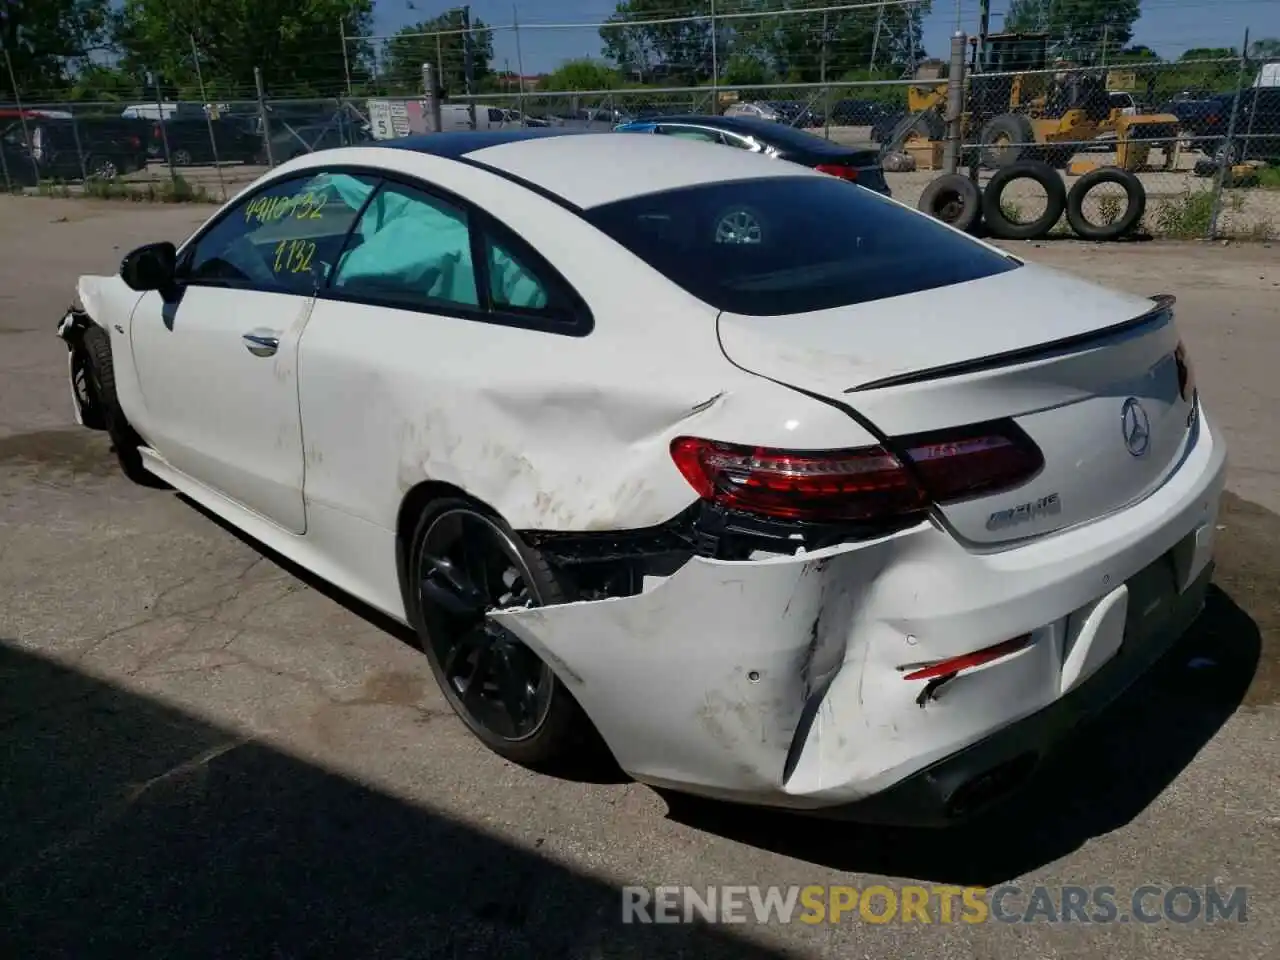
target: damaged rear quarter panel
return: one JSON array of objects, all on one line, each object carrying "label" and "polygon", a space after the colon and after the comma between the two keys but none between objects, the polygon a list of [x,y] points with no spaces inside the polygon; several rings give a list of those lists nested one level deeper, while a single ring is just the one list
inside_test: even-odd
[{"label": "damaged rear quarter panel", "polygon": [[692,298],[571,212],[482,170],[447,163],[438,170],[441,187],[485,200],[509,227],[548,259],[590,306],[595,324],[586,336],[571,336],[411,310],[319,298],[300,343],[299,374],[308,502],[329,506],[394,531],[401,502],[412,488],[428,480],[451,484],[491,506],[515,529],[585,531],[641,528],[668,521],[695,500],[695,493],[670,460],[669,440],[683,433],[772,446],[829,447],[871,442],[859,425],[835,409],[731,366],[719,347],[714,309]]},{"label": "damaged rear quarter panel", "polygon": [[[782,791],[785,764],[808,699],[820,696],[837,669],[860,670],[867,634],[852,629],[885,564],[896,554],[896,537],[889,537],[881,550],[833,547],[804,556],[730,562],[695,557],[672,576],[638,596],[497,613],[492,615],[556,668],[597,727],[623,769],[642,780],[777,797]],[[858,730],[849,730],[850,740],[859,741]]]}]

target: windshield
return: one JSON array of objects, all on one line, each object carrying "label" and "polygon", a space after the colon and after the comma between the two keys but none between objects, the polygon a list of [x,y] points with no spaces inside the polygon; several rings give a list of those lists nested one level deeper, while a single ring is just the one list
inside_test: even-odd
[{"label": "windshield", "polygon": [[717,308],[738,314],[772,316],[815,311],[884,299],[979,279],[1018,268],[1019,262],[871,191],[829,176],[770,178],[705,185],[636,197],[587,210],[587,220],[694,296]]}]

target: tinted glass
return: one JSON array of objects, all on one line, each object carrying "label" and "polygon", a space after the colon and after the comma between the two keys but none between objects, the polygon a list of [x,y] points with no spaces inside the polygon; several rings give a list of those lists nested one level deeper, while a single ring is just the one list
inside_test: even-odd
[{"label": "tinted glass", "polygon": [[530,311],[536,313],[551,313],[553,309],[547,285],[526,262],[526,258],[506,246],[486,236],[485,240],[487,252],[491,299],[495,309],[503,310]]},{"label": "tinted glass", "polygon": [[831,143],[823,138],[793,127],[785,123],[748,116],[735,118],[734,126],[745,132],[756,134],[772,144],[797,150],[812,152],[816,150],[826,150],[831,148]]},{"label": "tinted glass", "polygon": [[747,315],[770,316],[813,311],[878,300],[970,281],[1017,268],[1017,262],[967,237],[872,192],[829,176],[774,178],[707,185],[646,195],[591,209],[584,214],[596,226],[693,295],[719,309]]},{"label": "tinted glass", "polygon": [[676,125],[662,125],[657,128],[657,132],[663,134],[678,138],[689,139],[713,143],[721,143],[722,139],[718,133],[689,127],[683,127]]},{"label": "tinted glass", "polygon": [[312,174],[275,183],[232,208],[184,253],[182,268],[188,282],[249,287],[277,292],[309,294],[331,273],[358,212],[377,184],[376,179],[342,174]]},{"label": "tinted glass", "polygon": [[470,228],[466,212],[425,192],[395,183],[387,183],[369,204],[352,236],[351,247],[344,253],[330,288],[336,291],[416,308],[462,307],[476,309],[479,305],[475,268],[472,258]]}]

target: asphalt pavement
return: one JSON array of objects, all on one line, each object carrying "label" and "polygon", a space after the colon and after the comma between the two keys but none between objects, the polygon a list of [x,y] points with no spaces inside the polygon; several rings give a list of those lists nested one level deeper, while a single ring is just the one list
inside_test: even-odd
[{"label": "asphalt pavement", "polygon": [[[1264,245],[1018,243],[1016,253],[1140,293],[1173,292],[1207,406],[1228,437],[1231,461],[1214,590],[1203,618],[1159,669],[1077,737],[1016,801],[962,829],[940,832],[875,829],[666,797],[606,769],[573,780],[534,775],[487,753],[451,715],[407,632],[246,540],[175,493],[133,486],[119,476],[105,438],[72,425],[65,351],[53,330],[81,272],[111,271],[134,244],[184,237],[210,208],[0,197],[0,955],[16,957],[602,957],[1061,958],[1274,958],[1280,954],[1275,896],[1280,890],[1280,439],[1280,250]],[[943,922],[942,915],[878,923],[856,911],[839,923],[623,924],[622,887],[666,884],[888,886],[897,898],[916,885],[1014,886],[1004,915],[1022,916],[1036,889],[1111,887],[1123,907],[1143,885],[1154,885],[1153,910],[1171,888],[1248,889],[1244,918],[1129,921]]]}]

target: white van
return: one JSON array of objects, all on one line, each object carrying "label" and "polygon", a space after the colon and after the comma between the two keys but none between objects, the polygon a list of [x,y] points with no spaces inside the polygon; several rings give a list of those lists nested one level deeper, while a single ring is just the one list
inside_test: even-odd
[{"label": "white van", "polygon": [[[522,126],[520,120],[513,115],[513,111],[482,105],[475,105],[475,129],[480,130],[514,128]],[[441,131],[470,130],[471,126],[469,104],[442,104],[441,109]]]}]

